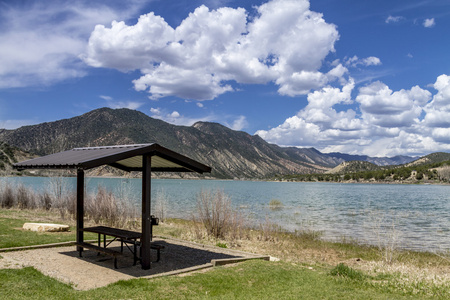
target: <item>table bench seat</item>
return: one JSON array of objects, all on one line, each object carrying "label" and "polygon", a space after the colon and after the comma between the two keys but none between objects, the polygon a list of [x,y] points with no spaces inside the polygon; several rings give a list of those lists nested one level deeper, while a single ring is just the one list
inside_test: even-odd
[{"label": "table bench seat", "polygon": [[81,247],[79,250],[79,254],[81,258],[82,256],[82,249],[85,248],[109,255],[114,257],[114,266],[117,270],[117,256],[122,255],[124,254],[120,252],[113,250],[109,248],[105,248],[101,247],[91,244],[83,242],[81,243],[76,243],[77,246]]},{"label": "table bench seat", "polygon": [[159,262],[160,260],[160,250],[166,248],[162,245],[155,244],[151,244],[150,248],[154,250],[157,250],[157,258],[156,262]]}]

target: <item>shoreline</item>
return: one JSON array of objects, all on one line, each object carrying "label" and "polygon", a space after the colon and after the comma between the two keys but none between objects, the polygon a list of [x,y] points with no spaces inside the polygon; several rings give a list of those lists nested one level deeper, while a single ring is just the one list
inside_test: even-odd
[{"label": "shoreline", "polygon": [[[178,180],[201,180],[224,181],[260,182],[269,182],[292,183],[316,183],[339,184],[372,184],[376,185],[380,184],[393,185],[433,185],[450,186],[450,182],[446,182],[442,181],[438,182],[433,182],[411,181],[406,180],[402,181],[374,181],[370,180],[362,181],[351,180],[343,181],[326,181],[312,180],[308,181],[304,180],[282,180],[274,179],[252,178],[241,178],[237,179],[225,178],[219,178],[207,177],[203,178],[197,177],[188,178],[167,176],[156,176],[151,179]],[[56,177],[73,178],[77,176],[73,175],[55,176],[35,175],[31,174],[19,175],[10,174],[8,175],[1,175],[0,178],[19,178],[28,177],[33,178],[37,177],[48,178]],[[87,175],[86,178],[94,178],[117,179],[140,179],[140,176],[132,177],[113,175]]]}]

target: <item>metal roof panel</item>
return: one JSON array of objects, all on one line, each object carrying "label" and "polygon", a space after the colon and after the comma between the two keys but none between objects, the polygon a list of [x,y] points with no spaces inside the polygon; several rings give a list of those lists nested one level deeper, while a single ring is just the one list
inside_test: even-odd
[{"label": "metal roof panel", "polygon": [[184,171],[191,171],[201,173],[210,172],[211,168],[205,165],[180,154],[172,151],[157,144],[137,144],[135,145],[124,145],[76,148],[14,164],[14,168],[19,169],[58,169],[67,168],[88,169],[104,165],[111,165],[118,168],[129,171],[134,170],[142,170],[142,155],[150,155],[152,158],[151,166],[157,170]]}]

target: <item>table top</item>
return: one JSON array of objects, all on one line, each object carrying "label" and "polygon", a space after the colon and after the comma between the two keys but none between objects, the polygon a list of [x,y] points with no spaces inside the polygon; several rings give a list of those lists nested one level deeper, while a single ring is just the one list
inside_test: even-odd
[{"label": "table top", "polygon": [[90,232],[112,236],[124,239],[137,239],[141,238],[141,233],[139,232],[132,231],[121,229],[114,228],[103,226],[94,226],[96,227],[92,227],[84,228],[83,231]]}]

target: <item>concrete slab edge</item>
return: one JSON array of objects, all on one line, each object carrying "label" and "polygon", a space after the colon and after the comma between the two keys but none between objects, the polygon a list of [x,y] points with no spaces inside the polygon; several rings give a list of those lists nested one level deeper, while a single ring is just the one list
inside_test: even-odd
[{"label": "concrete slab edge", "polygon": [[258,259],[268,261],[270,261],[270,256],[258,256],[258,257],[238,258],[217,259],[215,259],[211,260],[211,264],[215,267],[217,266],[221,266],[229,264],[252,260]]},{"label": "concrete slab edge", "polygon": [[140,277],[140,278],[151,279],[162,277],[171,276],[187,273],[197,271],[204,269],[210,268],[214,267],[212,263],[208,263],[201,265],[187,268],[183,269],[166,272],[163,273]]},{"label": "concrete slab edge", "polygon": [[[23,246],[19,247],[1,248],[0,253],[4,252],[19,251],[30,250],[41,249],[59,247],[70,246],[75,245],[76,241],[67,241],[69,242],[64,242],[48,244],[38,245]],[[98,241],[96,240],[87,240],[89,241],[84,241],[86,242],[93,243]]]},{"label": "concrete slab edge", "polygon": [[216,246],[211,245],[207,245],[190,241],[183,240],[175,238],[156,235],[155,234],[154,238],[156,237],[161,239],[164,240],[171,240],[182,243],[189,244],[206,249],[211,249],[218,250],[218,249],[225,253],[225,251],[232,252],[238,254],[250,256],[256,258],[261,257],[261,255],[248,252],[246,252],[234,249],[227,248],[223,248]]},{"label": "concrete slab edge", "polygon": [[207,263],[202,265],[183,269],[179,270],[171,271],[159,274],[152,275],[140,277],[140,278],[151,279],[162,277],[171,276],[198,271],[203,269],[212,268],[217,266],[221,266],[229,264],[237,263],[246,261],[251,260],[259,259],[269,261],[271,256],[259,256],[257,257],[238,258],[222,259],[217,259],[211,260],[211,263]]}]

